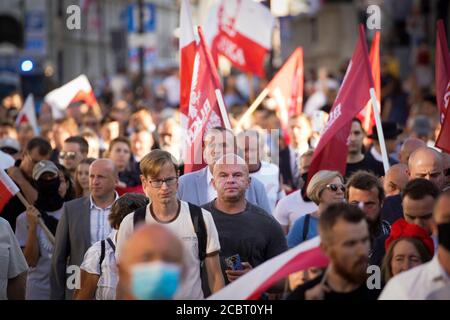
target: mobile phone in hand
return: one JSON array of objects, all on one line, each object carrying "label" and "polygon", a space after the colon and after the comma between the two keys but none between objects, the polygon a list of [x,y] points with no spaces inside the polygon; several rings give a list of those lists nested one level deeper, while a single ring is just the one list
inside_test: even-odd
[{"label": "mobile phone in hand", "polygon": [[243,270],[243,265],[242,267],[240,256],[239,254],[235,254],[235,255],[225,258],[225,261],[228,268],[232,270]]}]

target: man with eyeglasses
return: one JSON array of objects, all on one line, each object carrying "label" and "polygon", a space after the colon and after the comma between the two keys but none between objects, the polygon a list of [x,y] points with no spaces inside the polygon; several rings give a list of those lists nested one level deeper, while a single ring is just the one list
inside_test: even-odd
[{"label": "man with eyeglasses", "polygon": [[[24,196],[30,204],[33,204],[37,199],[38,194],[32,176],[33,168],[35,164],[42,160],[49,160],[50,158],[52,149],[50,143],[46,140],[37,136],[29,141],[25,149],[21,160],[17,160],[14,166],[9,168],[7,171],[8,174],[19,188]],[[0,215],[9,222],[13,231],[15,232],[16,220],[19,215],[26,210],[26,209],[16,195],[5,206],[0,213]]]},{"label": "man with eyeglasses", "polygon": [[87,158],[88,153],[89,149],[89,145],[87,141],[83,137],[79,136],[73,136],[68,138],[64,142],[63,147],[59,155],[60,163],[68,169],[74,179],[75,177],[75,171],[78,165],[82,160]]},{"label": "man with eyeglasses", "polygon": [[346,196],[347,202],[360,208],[365,214],[368,224],[371,241],[371,248],[369,255],[370,264],[381,266],[382,260],[385,252],[384,247],[384,242],[390,233],[390,224],[386,221],[381,219],[381,215],[380,213],[384,198],[384,191],[380,181],[374,174],[363,171],[357,171],[350,176],[347,183]]},{"label": "man with eyeglasses", "polygon": [[[201,262],[204,266],[208,276],[207,284],[210,291],[214,293],[222,288],[224,284],[219,258],[220,245],[217,230],[210,212],[188,203],[177,199],[178,177],[177,167],[170,153],[156,149],[145,156],[140,162],[141,178],[143,188],[150,201],[149,205],[126,216],[120,226],[117,237],[116,254],[117,261],[120,261],[127,240],[131,235],[138,224],[143,223],[152,224],[156,223],[163,224],[182,240],[185,253],[185,260],[187,267],[186,276],[175,294],[175,299],[204,299],[204,293],[202,289],[201,268]],[[120,279],[117,287],[121,287]],[[199,253],[205,254],[202,258]]]}]

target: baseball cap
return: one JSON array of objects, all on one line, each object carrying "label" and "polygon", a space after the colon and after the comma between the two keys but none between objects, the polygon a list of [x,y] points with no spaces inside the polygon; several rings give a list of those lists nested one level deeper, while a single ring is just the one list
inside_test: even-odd
[{"label": "baseball cap", "polygon": [[0,139],[0,149],[6,149],[15,150],[16,152],[16,153],[20,151],[20,145],[18,141],[16,139],[8,137],[7,137]]},{"label": "baseball cap", "polygon": [[33,170],[32,177],[34,180],[38,180],[41,176],[43,174],[47,172],[51,172],[52,173],[57,174],[59,170],[53,162],[48,160],[41,160],[34,166]]}]

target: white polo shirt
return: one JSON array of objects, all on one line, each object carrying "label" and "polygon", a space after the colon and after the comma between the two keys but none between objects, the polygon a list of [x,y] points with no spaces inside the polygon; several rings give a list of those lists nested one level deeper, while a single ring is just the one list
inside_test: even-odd
[{"label": "white polo shirt", "polygon": [[439,262],[437,253],[431,261],[399,274],[390,280],[380,295],[379,300],[421,300],[436,299],[444,291],[450,287],[450,276],[442,267]]},{"label": "white polo shirt", "polygon": [[[204,295],[202,289],[200,274],[200,263],[198,249],[198,241],[190,215],[188,203],[180,200],[180,211],[177,217],[172,221],[165,223],[161,223],[154,218],[149,209],[151,204],[147,205],[145,220],[147,224],[156,223],[162,224],[179,237],[183,244],[184,250],[184,258],[187,270],[183,280],[175,294],[174,299],[204,299]],[[206,254],[211,254],[220,250],[220,244],[217,230],[210,212],[206,210],[202,209],[203,216],[207,233],[207,239]],[[126,240],[130,237],[134,230],[133,220],[134,216],[134,212],[125,217],[122,222],[119,229],[117,239],[116,258],[118,262]]]}]

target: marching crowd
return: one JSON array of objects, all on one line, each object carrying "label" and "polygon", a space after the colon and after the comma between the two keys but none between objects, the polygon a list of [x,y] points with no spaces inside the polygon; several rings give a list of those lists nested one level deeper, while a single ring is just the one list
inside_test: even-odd
[{"label": "marching crowd", "polygon": [[[202,299],[215,293],[266,261],[316,236],[320,236],[322,252],[330,259],[327,268],[311,268],[293,273],[286,279],[275,284],[262,295],[261,299],[450,299],[450,156],[435,147],[434,142],[440,126],[437,106],[430,90],[419,87],[413,76],[402,87],[389,59],[382,62],[382,125],[390,168],[384,173],[379,137],[375,128],[367,135],[359,118],[352,121],[345,174],[321,169],[307,181],[309,166],[335,96],[340,77],[319,73],[319,77],[307,76],[305,88],[305,112],[290,117],[286,133],[282,133],[280,122],[269,99],[255,111],[250,120],[234,130],[218,127],[208,129],[203,138],[203,156],[206,166],[198,171],[184,173],[183,159],[184,135],[176,103],[138,100],[128,87],[116,95],[106,86],[99,96],[100,117],[85,104],[71,104],[63,118],[53,119],[49,105],[43,104],[38,111],[39,134],[35,133],[29,122],[16,122],[17,113],[22,107],[20,94],[14,93],[4,99],[0,109],[0,165],[21,191],[5,204],[0,214],[0,299]],[[372,288],[367,285],[368,266],[378,266],[381,271],[381,287]],[[229,115],[233,126],[246,109],[241,102],[229,103]],[[243,97],[238,90],[227,89],[225,101],[242,101]],[[264,132],[280,130],[277,138]],[[314,98],[319,94],[326,99],[321,102]]]}]

